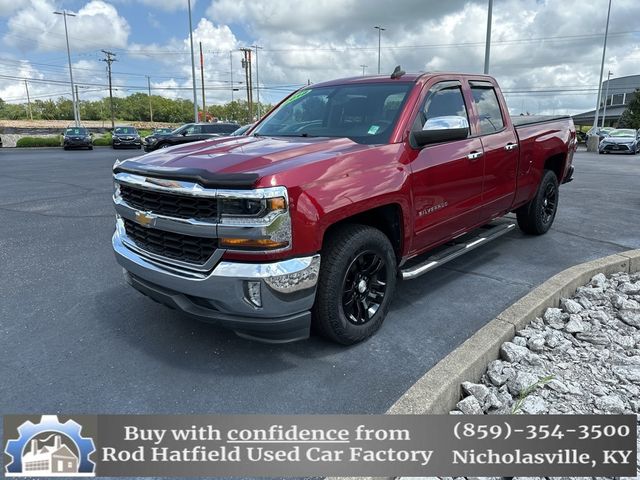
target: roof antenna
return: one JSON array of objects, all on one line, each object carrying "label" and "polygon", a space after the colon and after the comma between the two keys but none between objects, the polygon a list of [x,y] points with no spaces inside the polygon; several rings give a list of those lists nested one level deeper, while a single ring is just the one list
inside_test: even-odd
[{"label": "roof antenna", "polygon": [[402,70],[400,65],[396,66],[392,74],[391,75],[391,79],[395,79],[399,78],[405,74],[406,72],[403,70]]}]

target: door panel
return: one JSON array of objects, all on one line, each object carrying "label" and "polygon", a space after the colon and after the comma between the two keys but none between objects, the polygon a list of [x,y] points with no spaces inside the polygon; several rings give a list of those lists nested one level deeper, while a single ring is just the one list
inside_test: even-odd
[{"label": "door panel", "polygon": [[[428,145],[419,150],[410,150],[411,158],[415,234],[411,253],[416,253],[455,235],[476,223],[477,210],[481,204],[484,161],[482,142],[477,136],[463,139]],[[446,125],[453,117],[468,121],[468,110],[459,81],[444,81],[429,87],[424,102],[413,123],[412,131],[431,130],[434,124]]]},{"label": "door panel", "polygon": [[483,210],[488,216],[494,216],[509,209],[513,202],[516,190],[517,172],[519,157],[518,141],[514,130],[505,119],[505,112],[501,109],[496,92],[493,85],[487,82],[471,82],[471,92],[485,155],[485,165],[482,201],[484,205]]},{"label": "door panel", "polygon": [[482,153],[482,144],[479,138],[470,138],[462,140],[425,147],[416,156],[412,163],[412,183],[414,200],[415,236],[413,247],[414,253],[467,229],[470,225],[477,224],[479,215],[478,208],[481,203],[484,156],[469,160],[468,155],[473,152]]}]

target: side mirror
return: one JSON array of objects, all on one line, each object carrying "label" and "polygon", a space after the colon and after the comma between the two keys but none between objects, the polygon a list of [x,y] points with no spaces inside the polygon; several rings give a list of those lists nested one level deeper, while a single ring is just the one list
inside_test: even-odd
[{"label": "side mirror", "polygon": [[468,137],[469,133],[469,126],[468,121],[465,117],[457,116],[443,116],[439,117],[434,117],[427,120],[421,131],[412,131],[410,137],[413,146],[422,147],[431,144],[464,139]]},{"label": "side mirror", "polygon": [[188,132],[186,131],[188,130],[185,130],[182,132],[181,133],[182,136],[186,136]]}]

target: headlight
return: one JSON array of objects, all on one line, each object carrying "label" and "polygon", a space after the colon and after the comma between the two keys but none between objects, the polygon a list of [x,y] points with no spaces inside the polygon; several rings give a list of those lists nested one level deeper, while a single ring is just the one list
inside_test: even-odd
[{"label": "headlight", "polygon": [[245,217],[263,217],[269,213],[286,209],[286,199],[282,197],[265,199],[223,199],[221,202],[221,216],[234,217],[240,216]]},{"label": "headlight", "polygon": [[219,245],[223,248],[238,250],[275,250],[290,247],[291,243],[291,222],[288,207],[288,198],[286,188],[282,187],[273,187],[244,192],[240,191],[225,191],[221,193],[219,204],[220,211],[219,238]]}]

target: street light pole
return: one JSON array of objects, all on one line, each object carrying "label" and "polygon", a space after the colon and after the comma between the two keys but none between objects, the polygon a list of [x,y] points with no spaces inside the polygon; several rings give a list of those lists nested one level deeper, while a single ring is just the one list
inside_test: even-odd
[{"label": "street light pole", "polygon": [[79,125],[78,110],[76,98],[75,93],[75,88],[73,79],[72,68],[70,53],[69,41],[66,17],[68,16],[75,17],[76,15],[63,10],[62,12],[54,11],[53,13],[57,15],[62,15],[64,20],[65,34],[68,59],[69,70],[72,95],[72,101],[74,117],[75,126],[78,127]]},{"label": "street light pole", "polygon": [[606,91],[604,101],[604,106],[602,119],[601,124],[601,128],[603,128],[605,123],[606,113],[607,104],[609,87],[610,78],[612,74],[613,73],[609,70],[608,72],[607,81]]},{"label": "street light pole", "polygon": [[362,76],[366,75],[365,74],[365,70],[368,66],[364,64],[360,65],[361,68],[362,66]]},{"label": "street light pole", "polygon": [[264,48],[257,45],[256,45],[251,46],[255,49],[256,61],[256,82],[257,104],[257,118],[259,119],[261,116],[260,93],[259,86],[259,71],[258,54],[258,50]]},{"label": "street light pole", "polygon": [[485,51],[484,70],[484,74],[489,74],[490,54],[491,35],[492,23],[492,12],[493,0],[489,0],[488,5],[488,14],[487,23],[486,38]]},{"label": "street light pole", "polygon": [[147,75],[148,91],[149,107],[150,117],[150,121],[153,125],[153,112],[151,95],[151,91],[150,76]]},{"label": "street light pole", "polygon": [[594,122],[593,127],[597,127],[598,123],[598,116],[600,105],[602,89],[603,74],[604,70],[604,65],[606,53],[606,49],[608,33],[609,23],[611,7],[611,0],[609,0],[605,32],[600,73],[597,100],[594,116]]},{"label": "street light pole", "polygon": [[192,18],[191,7],[191,0],[188,0],[189,29],[190,45],[191,56],[192,76],[193,99],[194,111],[194,122],[198,123],[198,109],[196,88],[195,65],[194,57],[193,38]]},{"label": "street light pole", "polygon": [[386,29],[380,26],[374,26],[374,28],[378,30],[379,37],[378,46],[378,74],[380,74],[381,54],[381,32],[385,30],[387,30]]}]

